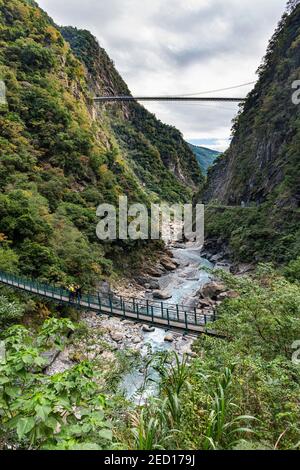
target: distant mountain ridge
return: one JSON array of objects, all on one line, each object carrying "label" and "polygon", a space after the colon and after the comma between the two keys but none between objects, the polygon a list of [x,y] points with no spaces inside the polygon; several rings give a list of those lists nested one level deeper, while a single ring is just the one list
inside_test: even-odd
[{"label": "distant mountain ridge", "polygon": [[222,153],[202,146],[197,146],[189,143],[189,146],[195,155],[198,162],[201,170],[204,175],[206,175],[208,171],[209,168],[214,164],[216,160],[221,154]]}]

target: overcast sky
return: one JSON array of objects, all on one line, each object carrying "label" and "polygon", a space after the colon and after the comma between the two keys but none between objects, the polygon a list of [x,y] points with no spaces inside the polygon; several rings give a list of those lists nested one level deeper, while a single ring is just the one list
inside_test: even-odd
[{"label": "overcast sky", "polygon": [[[284,10],[286,0],[37,0],[39,4],[59,25],[71,25],[90,30],[94,34],[113,60],[133,94],[152,95],[185,94],[218,89],[250,82],[256,79],[256,71],[264,55],[269,40]],[[237,110],[237,104],[210,104],[150,103],[145,106],[157,115],[162,121],[176,126],[188,141],[220,150],[224,150],[228,145],[232,120]],[[228,96],[244,96],[251,89],[252,85],[234,90],[212,94]]]}]

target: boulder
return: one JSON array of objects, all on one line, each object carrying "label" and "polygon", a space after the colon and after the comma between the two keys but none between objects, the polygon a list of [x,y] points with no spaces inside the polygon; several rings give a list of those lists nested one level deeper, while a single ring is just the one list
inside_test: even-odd
[{"label": "boulder", "polygon": [[216,282],[214,281],[215,282],[210,282],[204,285],[201,290],[201,294],[203,298],[208,298],[216,300],[217,297],[222,293],[226,291],[226,288],[224,284],[220,282]]},{"label": "boulder", "polygon": [[160,288],[159,282],[155,280],[150,280],[149,282],[149,286],[151,287],[148,287],[152,290],[159,290]]},{"label": "boulder", "polygon": [[167,342],[172,342],[170,343],[174,342],[174,338],[172,334],[169,334],[165,336],[164,341]]},{"label": "boulder", "polygon": [[117,342],[117,343],[121,342],[124,338],[124,335],[122,333],[118,332],[111,332],[110,335],[113,341]]},{"label": "boulder", "polygon": [[162,258],[160,262],[163,267],[168,271],[173,271],[177,269],[177,263],[175,263],[172,261],[166,258]]},{"label": "boulder", "polygon": [[163,273],[163,270],[159,268],[156,268],[151,267],[147,268],[147,273],[151,276],[157,278],[161,277]]},{"label": "boulder", "polygon": [[138,344],[142,342],[142,338],[138,336],[136,336],[132,337],[132,340],[131,340],[133,344]]},{"label": "boulder", "polygon": [[145,332],[150,333],[155,331],[155,327],[150,326],[145,324],[145,325],[142,326],[142,331]]},{"label": "boulder", "polygon": [[171,298],[172,296],[172,294],[166,291],[158,290],[157,290],[153,292],[153,297],[154,299],[167,300]]},{"label": "boulder", "polygon": [[136,283],[140,285],[141,286],[143,286],[149,282],[149,277],[147,276],[136,276],[135,279]]}]

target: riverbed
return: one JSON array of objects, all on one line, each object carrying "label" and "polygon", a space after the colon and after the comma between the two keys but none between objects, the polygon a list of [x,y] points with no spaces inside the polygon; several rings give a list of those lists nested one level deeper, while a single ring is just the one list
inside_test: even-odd
[{"label": "riverbed", "polygon": [[[192,307],[196,306],[198,301],[197,293],[202,286],[211,280],[212,277],[206,269],[213,269],[213,264],[201,257],[201,247],[193,243],[183,243],[168,247],[172,252],[174,261],[178,264],[178,268],[161,276],[158,280],[159,286],[162,291],[168,291],[171,296],[167,302],[174,304],[181,304]],[[191,353],[192,344],[195,338],[191,335],[185,336],[181,334],[172,334],[174,339],[172,342],[166,341],[166,331],[162,329],[157,328],[152,332],[143,332],[143,346],[140,353],[146,362],[150,349],[152,354],[165,351],[175,351],[181,356],[186,353]],[[137,403],[144,403],[148,396],[155,393],[157,376],[154,370],[150,368],[148,385],[144,388],[145,376],[145,370],[135,370],[131,371],[124,376],[121,382],[120,387],[127,397]],[[151,292],[145,292],[145,297],[149,299],[153,298]]]}]

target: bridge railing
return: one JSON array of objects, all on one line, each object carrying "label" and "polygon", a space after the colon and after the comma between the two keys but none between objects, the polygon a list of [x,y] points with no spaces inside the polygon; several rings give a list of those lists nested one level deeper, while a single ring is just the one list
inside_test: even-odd
[{"label": "bridge railing", "polygon": [[168,324],[173,323],[184,324],[188,330],[188,325],[206,325],[215,320],[214,314],[206,314],[197,309],[182,305],[144,299],[126,298],[107,293],[88,294],[83,294],[79,299],[75,299],[66,288],[45,284],[35,280],[0,271],[0,282],[19,289],[57,301],[70,304],[75,307],[88,308],[92,310],[112,315],[116,314],[125,318],[133,314],[135,319],[139,320],[141,316],[146,317],[154,323],[156,319],[162,319]]}]

